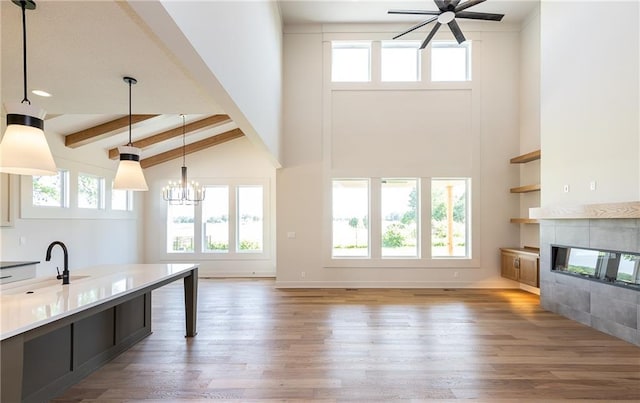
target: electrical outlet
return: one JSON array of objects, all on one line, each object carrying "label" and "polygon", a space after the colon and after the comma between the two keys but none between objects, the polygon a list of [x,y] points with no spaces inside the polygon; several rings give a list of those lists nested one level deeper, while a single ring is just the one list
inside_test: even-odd
[{"label": "electrical outlet", "polygon": [[301,273],[300,271],[300,275],[303,280],[306,276],[306,272],[302,271]]},{"label": "electrical outlet", "polygon": [[595,191],[597,187],[597,182],[594,180],[590,182],[590,189],[591,191]]},{"label": "electrical outlet", "polygon": [[570,190],[568,183],[567,185],[566,183],[563,187],[563,191],[566,193],[568,193]]},{"label": "electrical outlet", "polygon": [[454,277],[456,277],[457,278],[459,274],[456,270],[454,273]]}]

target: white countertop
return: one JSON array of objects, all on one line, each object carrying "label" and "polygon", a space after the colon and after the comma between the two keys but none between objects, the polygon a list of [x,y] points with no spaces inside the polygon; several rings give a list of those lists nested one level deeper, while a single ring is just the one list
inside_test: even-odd
[{"label": "white countertop", "polygon": [[0,341],[16,335],[117,298],[160,282],[178,274],[190,271],[197,267],[197,264],[126,264],[122,265],[104,265],[81,269],[70,269],[71,275],[70,285],[63,285],[61,280],[56,279],[55,275],[45,278],[41,277],[2,285],[0,289]]}]

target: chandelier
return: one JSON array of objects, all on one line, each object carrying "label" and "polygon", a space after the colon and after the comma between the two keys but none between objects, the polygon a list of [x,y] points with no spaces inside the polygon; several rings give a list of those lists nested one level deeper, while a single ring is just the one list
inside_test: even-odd
[{"label": "chandelier", "polygon": [[173,205],[198,205],[200,201],[203,201],[205,197],[205,190],[201,185],[194,181],[189,183],[187,178],[186,155],[186,147],[185,140],[186,136],[185,121],[185,115],[181,115],[183,128],[183,142],[182,151],[183,163],[181,169],[181,180],[175,182],[170,180],[167,186],[163,187],[162,191],[163,199]]}]

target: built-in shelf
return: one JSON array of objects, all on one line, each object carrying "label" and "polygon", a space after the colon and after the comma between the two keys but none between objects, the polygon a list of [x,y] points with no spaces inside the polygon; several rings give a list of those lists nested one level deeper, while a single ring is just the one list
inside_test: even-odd
[{"label": "built-in shelf", "polygon": [[640,200],[633,202],[606,203],[566,206],[552,206],[546,207],[530,208],[529,213],[530,218],[535,219],[596,219],[635,219],[640,218]]},{"label": "built-in shelf", "polygon": [[510,159],[510,163],[525,163],[540,159],[541,157],[541,150],[536,150],[529,153],[524,154]]},{"label": "built-in shelf", "polygon": [[538,222],[538,220],[537,219],[529,218],[511,218],[510,221],[511,223],[522,224],[537,224]]},{"label": "built-in shelf", "polygon": [[[541,150],[536,150],[531,152],[514,157],[510,159],[510,163],[515,164],[522,164],[541,159]],[[541,190],[541,184],[530,184],[528,185],[514,187],[510,189],[510,193],[523,193],[536,192]],[[511,218],[510,221],[511,223],[520,224],[537,224],[538,220],[534,218]]]},{"label": "built-in shelf", "polygon": [[511,188],[510,191],[512,193],[526,193],[531,192],[540,191],[540,184],[530,184],[532,185],[528,185],[517,187]]}]

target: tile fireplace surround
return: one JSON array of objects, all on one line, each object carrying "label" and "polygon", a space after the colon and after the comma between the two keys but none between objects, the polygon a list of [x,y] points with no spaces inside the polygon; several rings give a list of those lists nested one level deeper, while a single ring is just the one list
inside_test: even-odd
[{"label": "tile fireplace surround", "polygon": [[634,344],[640,347],[640,291],[581,278],[551,271],[551,245],[559,245],[640,253],[640,203],[622,203],[610,205],[624,208],[616,213],[596,214],[589,213],[589,206],[597,206],[596,211],[601,212],[600,205],[581,206],[577,208],[559,210],[540,208],[530,210],[530,217],[540,219],[540,278],[541,304],[544,309],[557,313],[576,321]]}]

